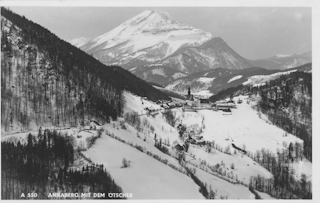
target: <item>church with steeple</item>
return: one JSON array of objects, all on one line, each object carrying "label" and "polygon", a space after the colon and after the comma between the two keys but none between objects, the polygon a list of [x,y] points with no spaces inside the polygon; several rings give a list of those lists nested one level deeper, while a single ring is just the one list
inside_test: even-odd
[{"label": "church with steeple", "polygon": [[189,85],[188,90],[188,94],[186,96],[186,100],[193,101],[194,99],[193,95],[191,93],[191,88]]}]

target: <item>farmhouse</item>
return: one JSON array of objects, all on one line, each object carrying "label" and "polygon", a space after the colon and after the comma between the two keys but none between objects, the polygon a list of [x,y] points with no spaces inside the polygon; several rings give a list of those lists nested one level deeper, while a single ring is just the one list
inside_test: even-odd
[{"label": "farmhouse", "polygon": [[200,98],[200,104],[209,104],[210,102],[208,98]]},{"label": "farmhouse", "polygon": [[173,149],[176,149],[178,151],[184,151],[184,146],[181,144],[176,140],[173,142]]}]

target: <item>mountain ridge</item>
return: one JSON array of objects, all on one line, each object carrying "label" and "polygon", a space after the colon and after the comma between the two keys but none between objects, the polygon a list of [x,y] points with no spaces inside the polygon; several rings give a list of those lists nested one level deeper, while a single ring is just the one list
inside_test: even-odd
[{"label": "mountain ridge", "polygon": [[309,52],[290,54],[277,54],[267,58],[261,59],[251,60],[247,60],[252,64],[269,69],[288,69],[296,67],[312,62],[312,51],[307,51]]},{"label": "mountain ridge", "polygon": [[193,94],[199,94],[203,96],[210,96],[217,93],[222,90],[230,87],[234,87],[242,84],[245,85],[249,84],[256,85],[261,83],[262,84],[271,79],[276,78],[281,76],[279,75],[285,74],[299,70],[302,71],[311,71],[312,67],[312,63],[308,63],[301,66],[285,70],[271,70],[259,67],[255,67],[249,68],[243,70],[218,68],[216,69],[198,72],[187,76],[179,78],[164,84],[165,88],[171,91],[174,91],[181,94],[185,94],[190,86]]}]

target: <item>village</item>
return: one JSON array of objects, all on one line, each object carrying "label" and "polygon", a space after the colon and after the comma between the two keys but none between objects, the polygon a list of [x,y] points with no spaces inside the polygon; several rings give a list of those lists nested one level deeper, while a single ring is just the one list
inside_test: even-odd
[{"label": "village", "polygon": [[[184,95],[185,99],[186,100],[176,99],[176,98],[172,101],[160,100],[156,102],[162,109],[154,109],[151,107],[147,107],[143,110],[145,110],[150,114],[152,114],[157,111],[163,111],[172,109],[177,108],[181,108],[185,112],[196,112],[199,110],[206,110],[204,109],[216,111],[221,110],[227,113],[225,114],[227,115],[231,115],[231,109],[233,108],[237,108],[237,107],[236,103],[241,105],[242,101],[243,100],[239,99],[235,102],[232,98],[221,101],[215,102],[214,103],[210,102],[208,96],[203,96],[195,95],[191,94],[191,90],[189,86],[188,90],[188,94]],[[143,100],[142,103],[143,105]]]},{"label": "village", "polygon": [[[164,114],[165,113],[174,109],[180,109],[184,112],[197,112],[203,110],[211,110],[213,114],[218,111],[222,111],[224,115],[232,115],[232,109],[236,109],[238,105],[242,104],[243,100],[239,98],[235,103],[232,96],[228,99],[222,101],[214,102],[215,103],[210,102],[208,97],[195,95],[191,94],[191,88],[189,87],[186,95],[184,95],[186,99],[184,100],[162,101],[157,101],[156,104],[160,105],[161,109],[156,109],[150,106],[144,108],[145,112],[142,112],[141,115],[146,115],[155,117],[160,112]],[[197,124],[192,124],[188,126],[182,124],[182,120],[179,124],[175,125],[179,135],[178,139],[173,142],[172,147],[179,155],[183,154],[183,156],[188,155],[190,158],[191,156],[188,152],[189,146],[195,146],[202,147],[206,145],[210,146],[215,145],[210,142],[205,140],[201,134],[203,129]],[[246,154],[245,150],[238,147],[233,143],[231,145],[234,149],[241,153]],[[143,106],[143,100],[141,99]],[[249,101],[246,102],[249,104]],[[157,140],[154,141],[157,142]]]}]

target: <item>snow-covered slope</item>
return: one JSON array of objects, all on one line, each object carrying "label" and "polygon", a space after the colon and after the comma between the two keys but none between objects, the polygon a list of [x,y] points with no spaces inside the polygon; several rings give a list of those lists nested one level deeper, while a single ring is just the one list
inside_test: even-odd
[{"label": "snow-covered slope", "polygon": [[220,67],[226,68],[241,69],[253,66],[234,51],[219,37],[213,37],[211,33],[206,32],[183,23],[178,22],[171,18],[168,13],[155,10],[147,10],[128,20],[112,30],[91,40],[84,44],[80,43],[77,46],[88,53],[91,54],[105,64],[117,64],[129,69],[139,66],[162,63],[161,64],[183,72],[190,73]]},{"label": "snow-covered slope", "polygon": [[257,75],[249,77],[248,77],[247,81],[243,83],[243,85],[247,85],[250,84],[254,86],[264,85],[267,82],[275,79],[280,77],[281,75],[290,74],[292,72],[298,71],[296,70],[290,70],[292,71],[280,72],[268,75]]},{"label": "snow-covered slope", "polygon": [[[251,108],[250,104],[244,102],[240,105],[238,105],[237,109],[232,110],[232,116],[225,116],[222,111],[213,112],[208,110],[203,110],[198,113],[206,118],[204,121],[206,128],[203,134],[204,138],[208,140],[214,140],[218,143],[224,148],[232,143],[233,143],[237,146],[246,146],[246,150],[254,152],[263,148],[268,149],[272,152],[276,154],[278,148],[279,149],[285,148],[282,145],[283,142],[291,143],[289,142],[297,142],[301,143],[302,140],[290,134],[284,138],[283,135],[287,132],[271,124],[260,118],[257,112]],[[241,99],[245,99],[246,102],[246,97],[241,97]],[[237,101],[238,97],[233,98]]]},{"label": "snow-covered slope", "polygon": [[[248,105],[243,104],[240,109],[236,109],[235,115],[230,117],[224,116],[222,112],[216,112],[208,110],[199,111],[198,113],[184,112],[180,109],[173,109],[179,122],[187,126],[196,125],[200,127],[204,125],[203,133],[199,135],[204,137],[205,140],[210,141],[215,140],[215,142],[224,148],[232,143],[236,143],[239,147],[245,144],[248,150],[254,152],[258,149],[261,149],[261,146],[255,145],[248,142],[253,136],[257,135],[255,141],[265,143],[269,139],[270,144],[263,146],[271,151],[276,152],[277,148],[282,148],[282,141],[291,141],[296,140],[301,141],[293,136],[283,137],[284,131],[267,123],[263,120],[259,118],[255,111]],[[237,170],[233,172],[238,175],[240,181],[248,183],[250,176],[258,174],[267,178],[271,177],[272,175],[258,164],[254,164],[250,158],[237,155],[229,155],[216,151],[210,154],[206,153],[203,149],[195,148],[190,148],[190,153],[195,154],[197,158],[204,160],[213,165],[224,161],[229,167],[233,162],[236,166]],[[171,126],[159,115],[154,117],[150,116],[142,116],[146,118],[155,129],[155,133],[163,139],[169,139],[171,144],[176,140],[179,140],[177,130]],[[125,97],[127,101],[127,107],[125,108],[125,112],[136,111],[143,114],[145,106],[153,109],[159,109],[159,106],[148,101],[143,100],[143,106],[140,98],[129,93],[125,93]],[[241,115],[249,115],[248,119],[242,119]],[[237,123],[234,127],[229,125],[231,123]],[[119,135],[120,133],[115,129],[114,133]],[[258,131],[262,128],[266,130],[262,132]],[[242,132],[241,137],[236,135]],[[231,142],[230,136],[235,141]],[[125,140],[130,138],[121,137]],[[250,163],[250,167],[246,166]]]},{"label": "snow-covered slope", "polygon": [[[156,60],[166,58],[182,46],[197,46],[212,38],[211,34],[184,24],[174,21],[167,13],[153,10],[147,10],[130,19],[109,32],[95,38],[80,48],[89,53],[93,53],[98,56],[102,56],[102,62],[108,62],[115,57],[119,60],[118,64],[124,64],[128,61],[137,58],[152,62]],[[143,49],[149,49],[158,53],[150,55]]]},{"label": "snow-covered slope", "polygon": [[[130,146],[104,135],[91,149],[84,153],[84,154],[92,159],[96,163],[104,164],[114,179],[116,183],[120,185],[125,193],[132,193],[133,199],[205,199],[198,191],[198,186],[194,183],[192,179],[147,155]],[[131,161],[129,168],[121,168],[123,157]]]},{"label": "snow-covered slope", "polygon": [[209,88],[212,84],[215,78],[205,77],[201,77],[199,78],[190,78],[189,80],[187,79],[176,80],[166,86],[166,89],[177,92],[177,93],[182,94],[187,94],[188,87],[191,87],[192,89],[192,93],[194,94],[198,94]]}]

